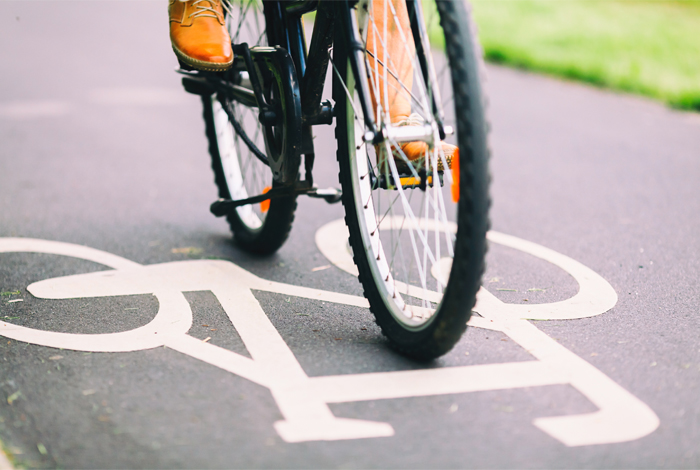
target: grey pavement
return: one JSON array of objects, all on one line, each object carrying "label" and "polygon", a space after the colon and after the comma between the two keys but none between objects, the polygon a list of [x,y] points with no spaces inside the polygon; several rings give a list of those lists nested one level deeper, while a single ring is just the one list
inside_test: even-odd
[{"label": "grey pavement", "polygon": [[[531,322],[653,410],[660,424],[652,433],[631,441],[569,447],[532,424],[536,418],[594,412],[597,408],[575,388],[566,384],[330,404],[334,416],[390,423],[395,433],[390,437],[287,443],[272,426],[282,416],[269,389],[166,347],[126,353],[90,353],[49,348],[0,337],[0,440],[14,466],[44,468],[700,468],[700,115],[674,111],[650,101],[498,67],[489,67],[490,118],[492,123],[493,228],[564,254],[597,272],[615,289],[619,302],[608,312],[591,318]],[[267,280],[360,296],[358,280],[338,269],[312,270],[328,264],[313,240],[318,228],[343,216],[342,206],[301,198],[290,240],[276,255],[262,258],[243,253],[233,243],[226,223],[207,211],[216,196],[198,100],[181,89],[167,35],[166,7],[162,2],[0,2],[0,216],[0,237],[26,237],[86,245],[145,265],[194,259],[225,259]],[[310,377],[445,368],[532,360],[532,355],[502,333],[471,327],[453,351],[430,364],[418,364],[391,352],[367,309],[255,291],[264,311]],[[27,285],[44,279],[105,269],[94,263],[51,254],[0,253],[0,292],[21,292],[0,297],[0,319],[41,330],[84,334],[126,331],[150,322],[159,308],[152,295],[57,300],[37,299],[27,292]],[[575,279],[553,265],[512,249],[491,245],[484,285],[502,301],[515,304],[544,303],[567,299],[579,290]],[[246,347],[211,291],[186,292],[195,319],[189,335],[246,356]],[[320,185],[338,186],[334,143],[330,129],[318,131],[316,175]]]}]

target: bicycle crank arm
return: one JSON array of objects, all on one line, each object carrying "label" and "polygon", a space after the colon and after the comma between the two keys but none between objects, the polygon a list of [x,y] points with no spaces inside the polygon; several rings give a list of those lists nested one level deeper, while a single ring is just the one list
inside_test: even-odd
[{"label": "bicycle crank arm", "polygon": [[295,191],[291,188],[287,187],[272,189],[266,193],[260,195],[238,200],[220,199],[211,204],[210,209],[211,213],[218,217],[221,217],[229,214],[238,207],[246,205],[260,203],[267,200],[283,197],[288,197],[294,195]]},{"label": "bicycle crank arm", "polygon": [[340,201],[342,196],[341,190],[334,188],[320,189],[316,187],[311,187],[303,181],[294,186],[286,187],[274,188],[263,194],[239,200],[220,199],[211,204],[210,209],[211,213],[218,217],[227,215],[238,207],[246,205],[260,203],[267,200],[300,195],[307,195],[310,197],[323,199],[330,204],[336,203]]}]

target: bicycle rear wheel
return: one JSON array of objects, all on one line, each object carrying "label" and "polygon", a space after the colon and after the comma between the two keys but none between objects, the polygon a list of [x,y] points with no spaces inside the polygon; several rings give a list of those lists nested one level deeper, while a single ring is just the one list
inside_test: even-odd
[{"label": "bicycle rear wheel", "polygon": [[[238,200],[261,194],[267,189],[275,186],[271,169],[256,156],[240,133],[236,131],[233,120],[257,149],[269,157],[273,153],[279,153],[287,130],[282,126],[271,127],[262,125],[258,119],[258,110],[221,94],[202,97],[206,131],[215,179],[220,198]],[[228,215],[227,219],[237,244],[245,250],[261,254],[269,254],[280,248],[286,240],[291,229],[297,204],[295,196],[274,199],[258,204],[240,206]],[[242,0],[230,3],[227,19],[227,24],[233,44],[247,43],[250,47],[269,45],[262,0]],[[233,69],[222,75],[234,84],[252,90],[248,72],[236,66],[235,62]]]},{"label": "bicycle rear wheel", "polygon": [[[489,186],[487,129],[481,81],[481,56],[467,4],[461,1],[424,0],[407,5],[401,0],[363,0],[350,11],[352,19],[339,34],[334,51],[334,98],[336,102],[338,156],[350,245],[364,291],[377,322],[395,349],[418,359],[434,359],[450,350],[465,330],[480,285],[487,245],[485,237],[488,229]],[[386,96],[390,86],[411,100],[411,121],[432,127],[434,140],[425,150],[421,158],[411,160],[401,149],[401,142],[390,138],[377,148],[363,140],[366,128],[356,80],[363,80],[374,96]],[[439,171],[449,165],[436,137],[440,121],[444,129],[455,128],[454,134],[445,139],[459,147],[458,171]],[[366,76],[354,77],[350,61],[352,39],[361,41]],[[378,123],[392,123],[392,105],[378,98],[372,110]],[[393,27],[401,32],[404,50],[391,58],[388,42],[395,39],[382,34]],[[405,74],[406,67],[397,65],[407,57],[412,65],[412,74]],[[380,1],[383,5],[384,15],[374,11]],[[368,36],[373,35],[376,46],[368,47]],[[394,157],[378,157],[378,151],[387,155],[392,150]],[[458,202],[452,200],[452,183]],[[408,11],[412,28],[407,29]]]}]

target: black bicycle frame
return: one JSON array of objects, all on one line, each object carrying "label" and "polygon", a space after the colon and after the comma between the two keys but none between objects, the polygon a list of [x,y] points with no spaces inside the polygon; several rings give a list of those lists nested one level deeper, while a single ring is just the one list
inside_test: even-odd
[{"label": "black bicycle frame", "polygon": [[[267,26],[268,43],[286,48],[293,59],[297,73],[301,80],[302,108],[304,119],[310,125],[330,123],[330,117],[321,106],[321,99],[330,60],[330,54],[334,41],[341,35],[344,39],[344,46],[349,52],[348,56],[353,72],[357,76],[367,76],[363,44],[357,33],[354,16],[350,14],[355,1],[330,1],[310,0],[294,2],[265,0],[263,3]],[[371,110],[369,92],[363,80],[357,80],[360,101],[369,131],[376,133],[376,127]],[[316,10],[316,18],[310,46],[307,54],[304,31],[301,14]]]},{"label": "black bicycle frame", "polygon": [[[262,0],[268,43],[271,47],[279,46],[287,51],[292,60],[296,77],[300,84],[299,89],[301,104],[301,155],[304,155],[305,181],[297,183],[286,189],[280,188],[279,193],[257,196],[245,201],[229,201],[221,206],[217,212],[224,213],[228,208],[273,197],[282,197],[291,193],[308,194],[313,188],[313,178],[312,173],[315,156],[312,134],[312,126],[320,124],[333,124],[333,109],[330,102],[322,102],[322,95],[334,44],[344,49],[351,69],[356,78],[355,88],[366,127],[365,140],[375,145],[381,143],[386,137],[376,124],[367,81],[359,77],[369,77],[365,47],[358,33],[357,21],[351,10],[357,5],[357,0],[302,0],[296,1]],[[427,33],[421,25],[423,20],[420,2],[416,0],[407,0],[414,41],[421,70],[425,79],[436,85],[435,71],[426,54]],[[215,84],[234,99],[248,105],[260,102],[259,90],[250,91],[238,86],[225,83],[214,76],[209,76],[209,84]],[[310,45],[307,51],[302,15],[316,9],[316,17]],[[436,93],[431,93],[432,108],[437,121],[441,138],[444,138],[443,113]],[[270,110],[261,109],[260,122],[269,120],[264,115]],[[253,144],[251,149],[262,162],[269,164],[262,155],[257,155]],[[197,83],[198,78],[190,76],[190,88]],[[276,118],[272,112],[270,119]]]}]

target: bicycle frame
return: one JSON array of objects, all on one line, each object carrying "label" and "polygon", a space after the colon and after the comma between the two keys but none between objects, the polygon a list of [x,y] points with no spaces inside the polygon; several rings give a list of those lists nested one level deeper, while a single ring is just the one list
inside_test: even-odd
[{"label": "bicycle frame", "polygon": [[[301,79],[302,112],[305,123],[310,125],[330,123],[321,106],[321,97],[330,58],[330,52],[334,43],[344,39],[353,73],[357,77],[368,76],[366,68],[365,48],[357,33],[356,19],[351,13],[351,7],[362,2],[358,0],[332,1],[307,0],[298,2],[263,1],[267,23],[275,25],[273,33],[268,32],[269,44],[286,45]],[[423,75],[433,85],[437,84],[436,72],[430,54],[426,54],[428,47],[428,33],[425,28],[424,18],[420,1],[406,0],[418,61]],[[364,139],[377,145],[387,138],[386,132],[379,132],[374,118],[369,91],[364,80],[357,80],[358,96],[368,132]],[[431,105],[441,139],[445,138],[448,133],[443,123],[444,115],[439,94],[439,87],[431,86]],[[310,48],[307,54],[301,15],[314,10],[317,12]],[[304,148],[314,149],[310,142]]]},{"label": "bicycle frame", "polygon": [[[268,126],[283,119],[288,126],[295,120],[293,128],[300,129],[299,142],[290,145],[289,154],[304,155],[305,180],[280,178],[278,169],[284,162],[272,162],[247,137],[241,129],[235,128],[255,156],[272,169],[280,186],[264,194],[237,201],[218,201],[212,205],[212,212],[218,216],[225,215],[236,207],[278,197],[302,194],[324,198],[329,202],[338,202],[341,193],[318,195],[313,184],[313,167],[315,159],[312,125],[332,125],[334,112],[331,102],[322,102],[322,95],[334,45],[343,44],[354,77],[368,77],[365,46],[358,34],[357,19],[350,10],[358,5],[366,7],[368,0],[342,0],[338,1],[306,0],[297,1],[263,0],[263,11],[267,27],[266,32],[269,46],[285,49],[294,67],[282,66],[284,79],[298,88],[283,90],[288,95],[298,93],[301,105],[299,115],[278,117],[262,97],[260,77],[256,76],[252,60],[261,54],[271,54],[269,48],[265,51],[250,49],[245,44],[233,45],[237,55],[234,70],[238,61],[245,62],[245,68],[249,72],[254,91],[225,81],[220,73],[184,73],[183,83],[188,91],[199,94],[223,93],[244,104],[259,109],[259,121]],[[398,141],[430,140],[433,133],[429,125],[422,129],[387,129],[386,123],[379,129],[374,117],[367,80],[356,80],[356,91],[366,127],[363,140],[377,146],[389,138]],[[415,0],[407,0],[418,61],[423,74],[433,85],[437,83],[434,66],[430,57],[426,52],[428,43],[420,2]],[[431,94],[430,99],[439,135],[442,140],[451,130],[443,125],[443,114],[436,86],[430,86],[436,92]],[[316,17],[310,44],[307,50],[302,15],[316,10]],[[293,155],[282,155],[280,159],[294,158]]]},{"label": "bicycle frame", "polygon": [[[333,45],[339,38],[348,37],[357,29],[353,27],[355,19],[350,13],[351,6],[357,2],[309,0],[290,2],[275,0],[264,0],[263,5],[267,28],[268,44],[281,47],[287,50],[293,61],[300,86],[304,140],[301,154],[313,153],[310,129],[313,125],[332,123],[331,109],[321,103],[322,95]],[[353,37],[347,45],[353,52],[350,61],[356,76],[366,76],[364,57],[364,47],[359,37]],[[368,130],[376,134],[376,128],[370,103],[369,91],[362,81],[358,81],[360,89],[360,103],[365,114]],[[310,46],[307,51],[302,15],[315,10],[317,14]]]}]

